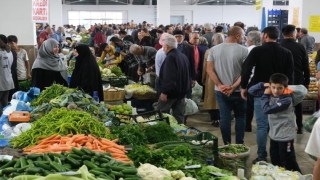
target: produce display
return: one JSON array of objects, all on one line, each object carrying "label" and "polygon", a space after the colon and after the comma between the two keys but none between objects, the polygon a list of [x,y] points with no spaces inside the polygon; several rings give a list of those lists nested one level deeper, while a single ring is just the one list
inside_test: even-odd
[{"label": "produce display", "polygon": [[143,180],[148,180],[152,179],[157,180],[169,179],[167,180],[174,179],[181,179],[186,176],[185,175],[181,170],[175,171],[171,171],[171,172],[166,169],[162,168],[159,168],[151,164],[147,163],[143,164],[141,164],[138,169],[138,174],[142,179]]},{"label": "produce display", "polygon": [[63,86],[59,84],[54,84],[52,85],[41,92],[39,96],[35,100],[31,102],[31,106],[34,107],[35,107],[44,103],[49,103],[50,100],[65,93],[68,93],[73,90]]},{"label": "produce display", "polygon": [[[174,133],[173,129],[167,123],[163,122],[160,122],[155,125],[142,124],[138,124],[134,125],[128,124],[120,126],[112,126],[110,133],[116,137],[113,137],[119,139],[119,144],[126,145],[138,145],[151,144],[159,142],[177,140],[179,140],[178,136]],[[165,136],[162,135],[165,134]]]},{"label": "produce display", "polygon": [[[103,179],[126,180],[136,180],[140,179],[147,180],[216,180],[221,179],[232,180],[236,177],[231,176],[234,169],[226,170],[208,165],[214,162],[218,167],[229,168],[219,165],[218,145],[217,138],[210,133],[197,130],[178,123],[174,117],[169,114],[163,114],[157,111],[153,111],[132,116],[132,107],[126,104],[116,105],[101,104],[89,95],[77,89],[70,89],[57,84],[53,84],[41,93],[32,103],[34,109],[31,113],[31,128],[10,140],[10,144],[20,155],[11,160],[0,160],[0,180],[11,178],[15,180],[42,179],[66,179],[65,173],[69,175],[67,179],[82,179],[99,180]],[[157,93],[147,85],[133,84],[125,87],[126,91],[136,97],[149,98]],[[245,152],[245,147],[236,147],[220,148],[220,152],[237,153]],[[122,73],[119,67],[108,68],[116,77]],[[180,136],[176,134],[183,131],[190,132]],[[20,153],[22,148],[24,154]],[[219,177],[221,175],[226,177]]]},{"label": "produce display", "polygon": [[34,111],[32,111],[31,116],[32,120],[35,120],[40,118],[44,115],[48,113],[51,109],[55,108],[66,107],[69,109],[74,109],[82,111],[86,111],[99,120],[106,122],[113,118],[114,118],[114,114],[109,112],[107,112],[107,110],[106,106],[102,105],[101,105],[93,98],[89,95],[81,91],[77,90],[69,89],[64,93],[60,95],[50,99],[49,103],[41,104],[40,106],[36,107]]},{"label": "produce display", "polygon": [[129,158],[134,161],[135,165],[139,165],[141,163],[151,163],[156,166],[165,168],[169,170],[174,170],[183,169],[187,165],[191,165],[201,163],[205,163],[205,158],[210,157],[201,147],[193,145],[189,143],[181,141],[167,141],[161,143],[149,146],[139,146],[133,147],[133,150],[128,153]]},{"label": "produce display", "polygon": [[109,152],[112,153],[112,157],[117,160],[127,163],[132,163],[128,158],[125,153],[126,153],[124,146],[116,144],[117,139],[113,140],[112,141],[104,138],[97,138],[90,135],[87,136],[83,134],[75,135],[70,134],[64,137],[57,135],[53,135],[47,138],[40,141],[37,145],[27,148],[23,149],[25,154],[46,153],[52,152],[56,153],[60,153],[63,151],[70,152],[72,148],[77,148],[84,147],[93,151],[103,153]]},{"label": "produce display", "polygon": [[295,171],[296,172],[285,170],[284,168],[276,166],[273,165],[265,162],[258,162],[252,166],[251,175],[251,179],[288,179],[292,180],[307,179],[312,179],[312,175],[301,175],[299,172]]},{"label": "produce display", "polygon": [[73,63],[71,63],[68,67],[67,71],[68,75],[72,75],[73,72],[75,68],[75,64]]},{"label": "produce display", "polygon": [[103,80],[110,80],[107,78],[118,77],[122,76],[125,74],[121,71],[120,67],[115,66],[111,67],[103,67],[105,66],[101,63],[99,63],[100,73],[101,71],[101,76]]},{"label": "produce display", "polygon": [[126,92],[129,93],[133,93],[133,95],[144,95],[149,93],[154,94],[156,94],[156,91],[149,86],[148,85],[134,84],[130,84],[125,87]]},{"label": "produce display", "polygon": [[106,104],[106,107],[107,105],[109,111],[112,111],[118,114],[131,115],[132,113],[132,107],[128,105],[125,103],[121,104],[123,105],[110,105]]},{"label": "produce display", "polygon": [[80,35],[82,39],[81,38],[80,42],[85,44],[89,44],[90,40],[90,35],[85,33],[80,33]]},{"label": "produce display", "polygon": [[308,89],[308,91],[318,91],[318,86],[316,78],[310,78],[310,83]]},{"label": "produce display", "polygon": [[227,153],[238,154],[248,152],[249,148],[246,146],[242,144],[228,144],[227,146],[220,148],[219,147],[219,152],[222,153]]},{"label": "produce display", "polygon": [[20,92],[21,91],[28,92],[30,88],[32,85],[32,80],[31,79],[27,79],[29,80],[22,81],[18,83],[19,85],[18,84],[19,87]]},{"label": "produce display", "polygon": [[311,76],[315,76],[317,72],[317,68],[314,60],[309,63],[310,74]]},{"label": "produce display", "polygon": [[141,179],[137,174],[137,169],[133,166],[129,164],[118,161],[112,158],[110,153],[101,153],[95,152],[85,148],[78,149],[72,148],[70,153],[64,152],[60,154],[53,153],[39,154],[30,154],[25,157],[21,157],[20,159],[8,161],[2,160],[0,169],[1,171],[1,177],[13,177],[25,174],[32,175],[40,175],[45,176],[59,172],[72,171],[76,171],[84,165],[88,168],[90,173],[97,177],[105,179],[110,179],[129,178]]},{"label": "produce display", "polygon": [[69,134],[83,134],[87,135],[91,134],[100,137],[108,137],[109,133],[103,123],[98,121],[86,112],[73,110],[69,110],[69,111],[65,108],[61,108],[57,109],[54,109],[49,113],[33,123],[32,128],[24,132],[19,136],[11,139],[10,143],[14,148],[19,147],[28,147],[34,145],[42,139],[40,138],[45,138],[51,136],[55,134],[65,136]]}]

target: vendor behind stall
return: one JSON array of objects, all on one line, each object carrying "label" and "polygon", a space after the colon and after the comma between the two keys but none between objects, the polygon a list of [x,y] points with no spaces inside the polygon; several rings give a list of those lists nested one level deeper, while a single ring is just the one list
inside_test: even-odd
[{"label": "vendor behind stall", "polygon": [[50,86],[54,83],[60,84],[66,86],[67,86],[67,69],[66,67],[60,59],[58,54],[59,50],[59,42],[53,39],[48,39],[42,43],[41,47],[40,47],[38,55],[33,65],[32,70],[32,86],[34,87],[38,87],[41,91]]},{"label": "vendor behind stall", "polygon": [[86,93],[92,96],[94,91],[98,91],[98,96],[100,101],[103,101],[103,90],[101,76],[99,68],[97,63],[95,59],[88,46],[83,44],[77,46],[74,50],[74,56],[76,57],[76,61],[75,68],[72,74],[71,78],[70,87],[73,88],[77,88],[81,89]]},{"label": "vendor behind stall", "polygon": [[113,64],[117,64],[121,62],[123,59],[123,58],[118,51],[117,53],[115,47],[106,43],[102,43],[100,46],[100,50],[102,50],[101,52],[101,56],[99,60],[98,59],[99,64],[101,62],[103,63],[105,67],[107,67]]}]

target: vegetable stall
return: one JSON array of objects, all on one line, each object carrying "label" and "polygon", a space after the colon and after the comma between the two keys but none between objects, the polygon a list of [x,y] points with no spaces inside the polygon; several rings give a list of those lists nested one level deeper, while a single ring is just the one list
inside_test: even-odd
[{"label": "vegetable stall", "polygon": [[[91,96],[79,90],[65,87],[55,83],[40,93],[37,98],[31,101],[30,122],[8,121],[2,127],[2,134],[8,134],[8,128],[3,128],[5,126],[11,125],[13,130],[16,126],[22,127],[19,133],[13,132],[7,137],[11,141],[5,146],[12,147],[20,156],[4,156],[0,161],[0,179],[18,179],[29,180],[45,178],[50,179],[67,179],[146,180],[227,180],[238,179],[237,175],[238,171],[245,168],[245,162],[240,159],[227,159],[225,155],[234,154],[237,158],[243,153],[250,154],[250,149],[244,145],[231,145],[224,147],[218,147],[218,138],[208,132],[203,132],[178,123],[173,116],[155,111],[133,114],[133,107],[129,104],[124,103],[117,105],[96,102]],[[129,85],[125,87],[134,94],[136,90],[146,94],[151,91],[148,86],[140,85]]]},{"label": "vegetable stall", "polygon": [[[75,178],[84,179],[117,179],[131,180],[140,179],[144,180],[155,179],[166,179],[171,180],[182,179],[218,179],[220,177],[209,173],[219,173],[230,178],[234,177],[231,171],[226,170],[213,166],[213,162],[218,162],[217,138],[210,133],[199,131],[177,123],[173,116],[154,111],[132,115],[133,107],[125,103],[117,105],[98,103],[89,95],[79,90],[67,88],[57,84],[54,84],[41,92],[39,96],[30,102],[31,110],[29,122],[6,122],[14,128],[14,126],[29,124],[28,128],[24,128],[19,134],[12,133],[8,146],[20,152],[20,157],[9,158],[0,160],[0,169],[1,179],[34,179],[43,177],[57,179]],[[143,93],[148,93],[153,90],[143,85],[131,85],[129,89],[138,89]]]}]

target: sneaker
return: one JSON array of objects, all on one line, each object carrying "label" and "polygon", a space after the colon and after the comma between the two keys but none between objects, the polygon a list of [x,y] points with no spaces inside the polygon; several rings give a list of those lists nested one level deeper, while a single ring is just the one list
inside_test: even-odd
[{"label": "sneaker", "polygon": [[260,160],[257,158],[253,160],[252,163],[253,164],[255,164],[260,161],[263,161],[267,162],[266,158],[265,160]]},{"label": "sneaker", "polygon": [[215,127],[219,127],[219,120],[214,120],[212,123],[213,126]]}]

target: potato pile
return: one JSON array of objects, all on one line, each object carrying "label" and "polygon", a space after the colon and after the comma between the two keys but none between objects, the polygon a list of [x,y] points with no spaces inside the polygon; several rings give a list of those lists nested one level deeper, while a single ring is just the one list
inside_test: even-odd
[{"label": "potato pile", "polygon": [[318,87],[317,82],[310,82],[309,86],[308,91],[318,91]]},{"label": "potato pile", "polygon": [[310,70],[310,74],[311,76],[315,76],[317,72],[317,68],[315,62],[313,61],[311,62],[310,62],[309,66]]}]

